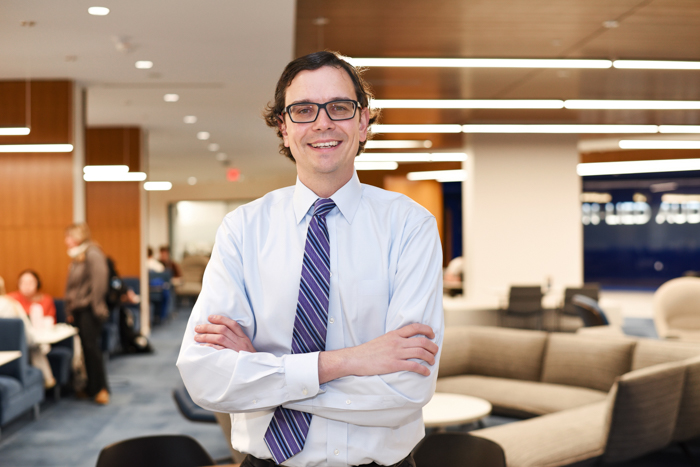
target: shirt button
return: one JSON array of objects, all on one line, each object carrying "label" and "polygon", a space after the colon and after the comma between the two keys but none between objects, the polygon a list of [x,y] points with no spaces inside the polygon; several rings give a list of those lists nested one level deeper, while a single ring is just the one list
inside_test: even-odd
[{"label": "shirt button", "polygon": [[305,395],[307,395],[308,392],[306,387],[305,386],[302,390],[302,393]]},{"label": "shirt button", "polygon": [[334,453],[337,457],[339,455],[339,451],[337,448],[335,451],[334,449]]},{"label": "shirt button", "polygon": [[330,324],[333,324],[334,322],[334,318],[330,317],[332,318],[328,318],[330,319],[328,320]]},{"label": "shirt button", "polygon": [[349,400],[346,400],[346,404],[349,405],[351,404],[351,400],[347,399]]}]

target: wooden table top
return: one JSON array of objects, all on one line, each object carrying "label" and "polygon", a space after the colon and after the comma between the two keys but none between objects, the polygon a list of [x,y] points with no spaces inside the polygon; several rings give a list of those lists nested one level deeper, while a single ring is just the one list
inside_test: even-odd
[{"label": "wooden table top", "polygon": [[0,366],[20,358],[22,354],[21,351],[0,351]]},{"label": "wooden table top", "polygon": [[38,344],[53,344],[62,341],[79,333],[76,327],[63,323],[59,323],[48,329],[35,329],[34,333],[35,337],[35,342]]},{"label": "wooden table top", "polygon": [[430,402],[423,407],[423,415],[424,423],[427,428],[436,427],[442,427],[465,424],[477,421],[489,414],[493,408],[488,401],[480,398],[458,394],[442,393],[435,393]]}]

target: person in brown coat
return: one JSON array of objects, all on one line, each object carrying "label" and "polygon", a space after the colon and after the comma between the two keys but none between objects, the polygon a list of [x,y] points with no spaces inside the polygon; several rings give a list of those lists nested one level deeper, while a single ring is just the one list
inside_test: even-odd
[{"label": "person in brown coat", "polygon": [[90,240],[90,232],[86,223],[71,224],[66,230],[65,243],[68,249],[68,254],[72,259],[65,292],[65,305],[68,321],[74,324],[78,329],[83,348],[87,375],[86,395],[100,404],[108,404],[110,398],[103,358],[99,343],[102,326],[109,314],[105,298],[107,290],[109,272],[105,255],[99,247]]}]

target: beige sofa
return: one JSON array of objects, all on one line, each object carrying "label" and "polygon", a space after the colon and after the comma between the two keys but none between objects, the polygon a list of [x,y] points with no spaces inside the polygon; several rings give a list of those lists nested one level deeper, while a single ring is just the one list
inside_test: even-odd
[{"label": "beige sofa", "polygon": [[686,441],[700,436],[700,345],[620,337],[605,337],[518,330],[490,327],[465,326],[446,329],[436,391],[471,395],[491,401],[494,414],[531,418],[519,422],[473,431],[472,434],[495,441],[505,450],[508,467],[559,466],[597,457],[608,463],[627,460],[664,447],[673,442]]}]

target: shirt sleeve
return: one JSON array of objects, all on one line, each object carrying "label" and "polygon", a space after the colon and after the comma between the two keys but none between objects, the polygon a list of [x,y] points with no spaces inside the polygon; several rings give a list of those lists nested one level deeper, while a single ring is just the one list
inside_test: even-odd
[{"label": "shirt sleeve", "polygon": [[313,397],[319,392],[318,373],[318,353],[274,355],[268,352],[237,352],[229,349],[217,350],[194,342],[194,326],[207,323],[210,315],[217,314],[236,320],[254,343],[255,318],[248,299],[245,286],[241,251],[243,246],[234,214],[228,215],[218,230],[211,258],[206,268],[201,292],[194,307],[185,332],[177,364],[186,387],[193,400],[202,407],[219,412],[252,412],[274,408],[289,402]]},{"label": "shirt sleeve", "polygon": [[386,333],[412,323],[421,323],[430,326],[435,334],[434,342],[440,347],[435,364],[431,366],[420,360],[415,360],[430,369],[431,374],[427,377],[407,371],[375,376],[350,376],[331,381],[322,385],[320,393],[312,399],[285,404],[286,408],[307,412],[327,418],[357,425],[392,427],[401,426],[422,416],[421,408],[428,403],[434,394],[443,335],[442,282],[442,250],[435,219],[431,217],[424,219],[418,226],[411,230],[401,242],[401,255],[399,259],[387,316]]}]

